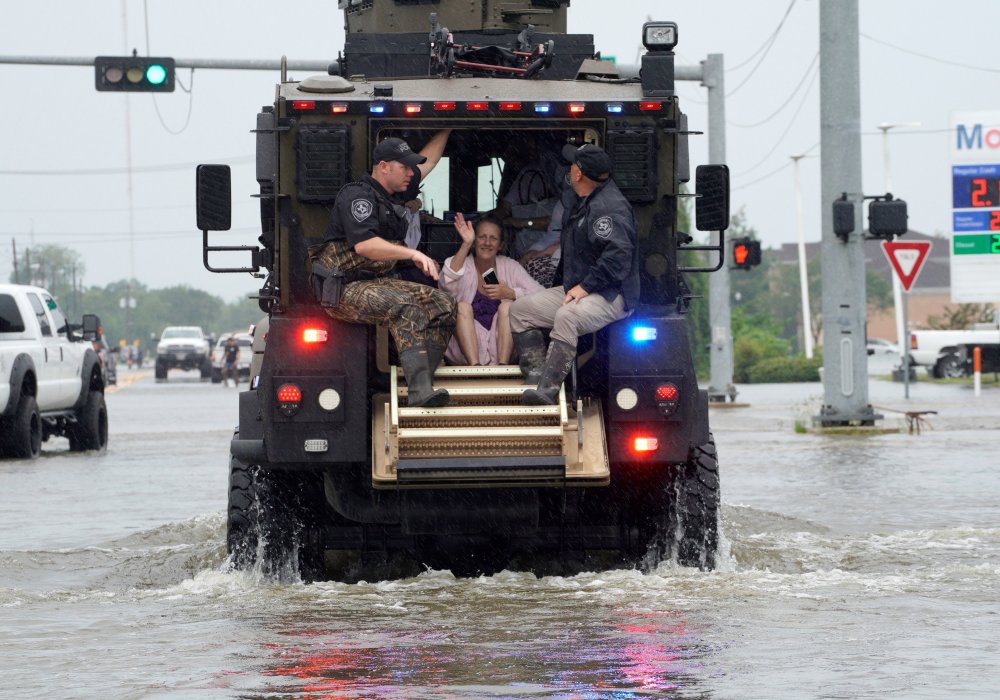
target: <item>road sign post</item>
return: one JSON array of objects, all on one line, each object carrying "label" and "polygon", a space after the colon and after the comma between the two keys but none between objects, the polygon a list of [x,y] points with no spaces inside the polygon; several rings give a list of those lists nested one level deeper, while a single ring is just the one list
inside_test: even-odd
[{"label": "road sign post", "polygon": [[882,241],[882,249],[888,260],[904,291],[902,297],[902,309],[904,337],[899,340],[902,348],[902,368],[904,380],[904,398],[909,399],[909,376],[910,372],[909,351],[910,343],[908,325],[908,302],[909,292],[920,272],[932,246],[931,241]]}]

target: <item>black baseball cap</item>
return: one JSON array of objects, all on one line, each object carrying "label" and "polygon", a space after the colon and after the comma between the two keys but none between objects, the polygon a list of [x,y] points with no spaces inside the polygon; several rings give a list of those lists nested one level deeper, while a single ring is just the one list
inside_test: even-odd
[{"label": "black baseball cap", "polygon": [[414,152],[404,140],[399,138],[391,137],[383,140],[376,145],[373,152],[373,162],[376,164],[383,161],[397,161],[409,166],[417,165],[423,163],[427,160],[426,157]]},{"label": "black baseball cap", "polygon": [[604,150],[594,144],[585,144],[578,147],[572,144],[567,144],[563,147],[562,154],[563,158],[571,164],[575,163],[586,177],[596,182],[606,181],[610,177],[613,168],[611,159]]}]

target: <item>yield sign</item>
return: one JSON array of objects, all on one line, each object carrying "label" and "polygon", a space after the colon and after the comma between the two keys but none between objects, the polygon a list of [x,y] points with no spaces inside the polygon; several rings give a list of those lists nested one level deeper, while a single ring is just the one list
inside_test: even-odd
[{"label": "yield sign", "polygon": [[923,266],[932,245],[930,241],[912,241],[908,242],[882,241],[882,248],[884,252],[905,290],[910,290]]}]

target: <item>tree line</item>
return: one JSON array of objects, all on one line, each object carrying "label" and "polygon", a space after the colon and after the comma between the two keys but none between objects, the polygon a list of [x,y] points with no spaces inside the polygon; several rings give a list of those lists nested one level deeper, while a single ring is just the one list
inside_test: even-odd
[{"label": "tree line", "polygon": [[[250,298],[229,304],[220,297],[183,285],[152,289],[136,280],[119,280],[103,287],[82,285],[85,267],[79,254],[73,249],[58,245],[38,245],[17,254],[17,263],[10,276],[10,282],[45,287],[54,296],[65,314],[72,322],[79,322],[83,313],[94,313],[100,317],[107,342],[113,346],[138,341],[145,352],[155,351],[155,339],[169,325],[199,325],[208,335],[246,329],[263,317],[256,300]],[[126,308],[128,296],[134,300],[134,307]]]}]

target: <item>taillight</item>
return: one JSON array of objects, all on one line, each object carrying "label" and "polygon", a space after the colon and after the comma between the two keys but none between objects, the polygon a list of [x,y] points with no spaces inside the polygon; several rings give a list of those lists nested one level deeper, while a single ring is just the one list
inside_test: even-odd
[{"label": "taillight", "polygon": [[658,439],[654,437],[642,436],[633,438],[633,448],[635,452],[651,452],[658,449]]},{"label": "taillight", "polygon": [[315,101],[292,101],[292,108],[297,111],[314,110],[315,108]]},{"label": "taillight", "polygon": [[570,103],[568,109],[571,114],[582,114],[585,110],[585,105],[582,103]]},{"label": "taillight", "polygon": [[434,102],[433,107],[434,111],[455,111],[457,106],[457,102]]},{"label": "taillight", "polygon": [[422,105],[420,104],[411,103],[406,105],[404,109],[406,114],[415,114],[420,113],[422,109]]},{"label": "taillight", "polygon": [[655,399],[658,410],[665,416],[672,415],[677,409],[679,398],[679,391],[675,384],[668,383],[658,385],[655,391]]},{"label": "taillight", "polygon": [[292,416],[297,412],[300,407],[302,399],[302,393],[300,388],[296,384],[286,383],[278,387],[277,394],[277,400],[280,410],[287,416]]},{"label": "taillight", "polygon": [[326,329],[309,327],[304,329],[302,333],[302,339],[304,343],[309,344],[324,342],[328,341],[328,333]]},{"label": "taillight", "polygon": [[639,102],[639,107],[640,111],[662,111],[662,102],[644,102]]},{"label": "taillight", "polygon": [[516,102],[513,101],[509,102],[499,102],[499,111],[520,111],[522,107],[521,102]]},{"label": "taillight", "polygon": [[482,101],[475,101],[471,102],[466,102],[466,111],[484,111],[488,110],[489,106],[488,102]]},{"label": "taillight", "polygon": [[918,343],[915,334],[910,333],[910,349],[914,350],[918,349]]}]

